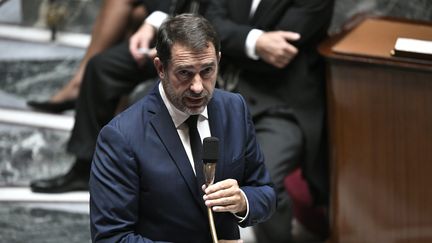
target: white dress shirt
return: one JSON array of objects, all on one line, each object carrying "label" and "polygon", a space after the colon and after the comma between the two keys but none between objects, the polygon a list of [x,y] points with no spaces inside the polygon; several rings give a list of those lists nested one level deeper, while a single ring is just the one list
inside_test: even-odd
[{"label": "white dress shirt", "polygon": [[[258,60],[260,58],[259,57],[256,53],[256,43],[258,39],[264,32],[264,31],[257,29],[252,29],[249,33],[246,39],[245,48],[246,53],[248,57],[254,60]],[[249,18],[253,18],[254,15],[258,6],[261,1],[262,0],[253,0],[251,7]]]}]

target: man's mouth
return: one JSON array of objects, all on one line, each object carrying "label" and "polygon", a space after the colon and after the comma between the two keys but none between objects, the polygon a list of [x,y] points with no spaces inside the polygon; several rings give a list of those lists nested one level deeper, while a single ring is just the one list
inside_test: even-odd
[{"label": "man's mouth", "polygon": [[189,106],[196,107],[200,107],[202,106],[204,102],[204,98],[202,97],[197,98],[193,97],[186,97],[186,101]]}]

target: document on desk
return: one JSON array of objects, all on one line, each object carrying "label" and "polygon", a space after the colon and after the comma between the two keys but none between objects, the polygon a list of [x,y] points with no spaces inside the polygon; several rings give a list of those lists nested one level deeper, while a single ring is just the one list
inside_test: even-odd
[{"label": "document on desk", "polygon": [[408,38],[397,38],[394,48],[391,52],[392,56],[403,57],[415,58],[428,59],[432,59],[432,40],[424,40]]}]

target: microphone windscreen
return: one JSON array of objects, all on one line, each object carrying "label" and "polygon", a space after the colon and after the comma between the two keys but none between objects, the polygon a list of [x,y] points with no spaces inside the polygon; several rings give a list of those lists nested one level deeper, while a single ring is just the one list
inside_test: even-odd
[{"label": "microphone windscreen", "polygon": [[205,163],[216,163],[218,159],[219,141],[220,140],[216,137],[206,137],[208,138],[204,138],[203,143],[203,156],[202,156],[204,164]]}]

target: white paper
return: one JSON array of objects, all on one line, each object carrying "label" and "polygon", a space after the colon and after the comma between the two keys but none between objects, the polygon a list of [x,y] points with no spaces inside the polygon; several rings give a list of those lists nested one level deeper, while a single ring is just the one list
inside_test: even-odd
[{"label": "white paper", "polygon": [[432,55],[432,41],[423,40],[407,38],[398,38],[396,42],[394,50],[401,51],[416,53],[428,54]]}]

